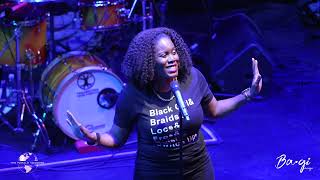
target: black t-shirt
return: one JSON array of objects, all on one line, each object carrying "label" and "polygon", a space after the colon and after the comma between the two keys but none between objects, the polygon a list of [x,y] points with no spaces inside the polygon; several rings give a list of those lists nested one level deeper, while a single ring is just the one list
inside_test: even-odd
[{"label": "black t-shirt", "polygon": [[[180,127],[178,106],[174,97],[171,101],[164,101],[159,98],[152,89],[140,91],[131,84],[128,84],[122,91],[117,103],[116,112],[114,123],[121,128],[131,129],[135,123],[136,124],[138,136],[138,147],[135,171],[135,176],[144,177],[169,177],[174,177],[179,174],[179,131]],[[190,121],[184,120],[182,124],[183,128],[183,136],[182,140],[183,148],[183,162],[184,174],[187,176],[198,173],[203,170],[206,165],[211,164],[206,150],[203,136],[200,130],[201,124],[203,123],[204,115],[203,109],[211,100],[213,96],[203,75],[196,69],[192,67],[190,76],[183,82],[179,84],[181,93],[188,111],[190,117]],[[163,98],[169,99],[173,96],[172,92],[158,94]]]}]

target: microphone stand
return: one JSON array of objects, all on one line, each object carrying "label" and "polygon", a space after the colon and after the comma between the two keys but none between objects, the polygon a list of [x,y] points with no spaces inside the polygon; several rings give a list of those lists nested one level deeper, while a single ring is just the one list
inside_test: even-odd
[{"label": "microphone stand", "polygon": [[184,170],[183,165],[183,147],[182,143],[183,133],[183,127],[182,129],[183,121],[184,118],[180,110],[179,111],[179,122],[180,126],[179,133],[179,171],[180,179],[183,180],[183,168]]}]

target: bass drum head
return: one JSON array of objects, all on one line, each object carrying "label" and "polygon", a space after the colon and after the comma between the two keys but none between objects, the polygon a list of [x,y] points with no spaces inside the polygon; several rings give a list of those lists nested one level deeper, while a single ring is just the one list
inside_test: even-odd
[{"label": "bass drum head", "polygon": [[42,74],[41,79],[39,86],[39,93],[41,105],[44,109],[51,111],[51,108],[53,104],[53,99],[56,94],[56,90],[62,82],[66,80],[66,77],[71,78],[75,75],[75,72],[82,71],[82,68],[92,66],[107,67],[105,63],[98,57],[85,51],[72,51],[56,58],[46,67]]},{"label": "bass drum head", "polygon": [[116,75],[109,71],[100,67],[92,66],[90,67],[85,67],[74,73],[69,74],[60,84],[55,94],[53,106],[53,113],[56,125],[68,136],[76,140],[78,139],[67,122],[67,110],[69,110],[81,124],[92,132],[105,133],[112,127],[116,104],[116,100],[118,96],[123,88],[123,83]]}]

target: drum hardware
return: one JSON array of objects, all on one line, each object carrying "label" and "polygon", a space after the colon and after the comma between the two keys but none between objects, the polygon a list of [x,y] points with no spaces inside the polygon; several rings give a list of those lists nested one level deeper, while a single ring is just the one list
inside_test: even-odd
[{"label": "drum hardware", "polygon": [[6,0],[9,2],[21,4],[22,3],[27,3],[29,6],[37,8],[39,11],[44,12],[51,12],[55,14],[56,15],[60,15],[70,10],[76,6],[76,0],[68,0],[70,1],[62,0]]},{"label": "drum hardware", "polygon": [[16,11],[22,8],[27,6],[29,4],[25,2],[21,2],[23,3],[20,3],[10,8],[6,8],[5,11],[4,10],[1,14],[0,12],[0,18],[3,18],[10,15],[11,13]]},{"label": "drum hardware", "polygon": [[[35,93],[34,92],[33,72],[33,62],[37,61],[35,60],[36,56],[34,52],[30,49],[26,49],[25,51],[25,55],[28,62],[29,60],[29,66],[28,70],[29,74],[29,90],[31,97],[34,97]],[[37,53],[39,56],[40,52],[40,51],[38,51]]]},{"label": "drum hardware", "polygon": [[49,42],[49,62],[48,60],[47,65],[54,59],[55,56],[56,58],[55,46],[54,31],[55,31],[54,28],[54,17],[53,13],[48,12],[50,13],[48,13],[49,21],[49,37],[50,35]]},{"label": "drum hardware", "polygon": [[9,87],[6,85],[10,83],[5,82],[7,81],[5,80],[1,80],[1,98],[0,105],[1,103],[0,112],[0,120],[2,123],[3,124],[10,128],[9,129],[13,131],[14,129],[14,128],[8,120],[9,119],[5,118],[4,114],[5,112],[5,108],[7,108],[7,105],[10,105],[10,101],[8,97],[8,93],[10,92]]},{"label": "drum hardware", "polygon": [[150,2],[148,4],[146,0],[142,0],[142,14],[143,12],[142,16],[143,30],[145,30],[149,28],[152,28],[153,26],[153,4],[154,3]]},{"label": "drum hardware", "polygon": [[134,0],[134,1],[130,10],[129,15],[128,13],[128,18],[131,18],[131,16],[136,5],[137,1],[138,0]]},{"label": "drum hardware", "polygon": [[23,115],[25,107],[27,108],[27,110],[32,117],[36,125],[37,129],[35,133],[33,134],[34,138],[33,144],[31,146],[31,150],[34,151],[37,145],[37,143],[39,140],[39,138],[40,134],[46,144],[46,148],[50,148],[51,146],[51,141],[49,137],[43,120],[37,116],[33,106],[31,97],[29,95],[27,98],[26,93],[22,93],[23,104],[22,115]]},{"label": "drum hardware", "polygon": [[18,133],[23,132],[23,129],[21,127],[21,121],[23,120],[22,117],[23,117],[21,103],[22,101],[21,96],[23,93],[21,86],[21,73],[20,54],[20,40],[21,34],[20,27],[16,27],[14,32],[16,48],[16,57],[15,61],[16,65],[16,79],[17,105],[17,114],[16,119],[17,125],[14,131]]},{"label": "drum hardware", "polygon": [[0,118],[0,122],[1,120],[2,124],[7,125],[5,126],[9,127],[9,129],[13,131],[14,129],[14,128],[4,115],[2,111],[3,111],[3,109],[1,106]]},{"label": "drum hardware", "polygon": [[118,10],[117,8],[117,13],[119,17],[123,18],[127,17],[130,11],[129,9],[123,8],[119,8]]},{"label": "drum hardware", "polygon": [[2,76],[1,85],[1,108],[0,112],[4,114],[8,113],[11,109],[15,106],[16,96],[14,88],[15,88],[15,84],[14,80],[15,80],[13,72],[8,75],[8,78],[4,78],[3,76],[4,76],[3,74],[8,73],[3,71],[7,69],[3,69]]},{"label": "drum hardware", "polygon": [[1,51],[0,52],[0,57],[3,57],[5,52],[8,50],[9,50],[11,58],[14,59],[15,59],[15,58],[12,51],[11,46],[10,47],[11,42],[15,41],[15,36],[10,37],[10,39],[8,39],[4,31],[4,27],[2,27],[3,24],[1,24],[1,27],[0,26],[3,35],[5,39],[5,44]]},{"label": "drum hardware", "polygon": [[0,35],[0,49],[2,49],[0,52],[0,64],[9,67],[16,67],[15,57],[16,53],[13,49],[15,46],[15,40],[16,36],[15,33],[18,29],[21,34],[19,47],[20,51],[20,58],[21,68],[26,69],[30,64],[26,57],[27,57],[28,50],[34,52],[35,57],[36,56],[32,62],[32,67],[37,67],[44,63],[46,54],[45,52],[46,44],[46,22],[41,18],[32,20],[17,22],[13,21],[8,24],[1,23],[1,28],[2,32]]},{"label": "drum hardware", "polygon": [[130,10],[125,8],[126,2],[123,0],[103,0],[99,1],[93,0],[80,0],[78,4],[80,12],[81,29],[85,30],[89,30],[100,31],[110,30],[121,27],[124,23],[125,24],[129,22],[128,14]]},{"label": "drum hardware", "polygon": [[[142,10],[142,15],[141,19],[142,23],[142,29],[145,30],[153,27],[153,1],[147,2],[147,0],[141,0]],[[135,7],[138,0],[136,0],[134,1],[129,13],[128,14],[128,18],[131,18],[132,13]]]},{"label": "drum hardware", "polygon": [[1,103],[0,112],[0,121],[5,125],[12,131],[14,131],[14,128],[5,116],[4,117],[5,113],[12,109],[15,105],[13,99],[14,98],[13,91],[14,85],[13,87],[14,81],[14,74],[9,74],[8,76],[8,80],[5,79],[1,80],[1,98],[0,105]]},{"label": "drum hardware", "polygon": [[[48,132],[44,124],[45,119],[45,115],[43,115],[43,120],[37,116],[33,106],[32,103],[27,104],[29,103],[28,102],[32,102],[32,98],[28,101],[24,93],[23,96],[24,94],[23,98],[27,108],[29,112],[32,116],[35,121],[37,128],[36,132],[34,134],[33,132],[34,140],[31,146],[31,150],[33,151],[36,149],[37,143],[38,142],[40,138],[39,139],[40,134],[41,136],[44,140],[46,143],[46,147],[49,148],[51,147],[51,141],[49,137]],[[29,62],[29,85],[31,97],[35,97],[34,96],[34,92],[33,73],[33,62],[35,62],[37,57],[34,52],[30,49],[26,49],[26,58]],[[38,51],[37,54],[40,54],[40,51]]]},{"label": "drum hardware", "polygon": [[[30,114],[33,120],[37,127],[37,131],[34,137],[34,142],[31,147],[33,151],[39,138],[37,137],[41,134],[43,139],[48,147],[50,146],[50,140],[47,133],[45,126],[42,120],[37,116],[32,103],[32,99],[30,95],[28,90],[22,87],[22,68],[26,65],[21,62],[20,52],[21,38],[23,33],[21,30],[22,25],[19,25],[14,28],[14,33],[10,40],[15,40],[15,48],[16,46],[15,53],[16,51],[15,58],[15,70],[14,74],[9,74],[9,82],[14,82],[15,79],[15,85],[9,85],[13,87],[12,94],[6,98],[9,98],[15,95],[16,97],[16,127],[13,127],[4,117],[1,111],[1,121],[5,124],[15,133],[22,133],[24,130],[21,125],[24,119],[25,109]],[[27,49],[25,54],[28,60],[29,57],[29,72],[32,77],[32,68],[35,55],[31,49]],[[1,108],[1,110],[6,106],[4,104]],[[10,43],[8,47],[10,50]],[[28,80],[32,80],[31,76],[30,79]]]},{"label": "drum hardware", "polygon": [[105,109],[109,109],[115,106],[116,102],[118,98],[119,93],[118,93],[112,88],[106,88],[102,90],[101,90],[98,95],[97,98],[97,102],[99,105],[101,107]]}]

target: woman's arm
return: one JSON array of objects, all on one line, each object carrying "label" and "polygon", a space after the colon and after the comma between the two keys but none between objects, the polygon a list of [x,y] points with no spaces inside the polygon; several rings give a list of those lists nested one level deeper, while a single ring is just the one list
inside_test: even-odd
[{"label": "woman's arm", "polygon": [[128,137],[129,133],[129,130],[122,128],[114,124],[108,133],[99,133],[99,139],[96,132],[92,132],[90,133],[86,127],[80,126],[81,131],[85,134],[85,136],[91,140],[92,141],[97,143],[98,144],[108,147],[115,147],[123,145],[126,141]]},{"label": "woman's arm", "polygon": [[128,137],[130,131],[128,129],[122,128],[114,124],[111,128],[109,132],[105,133],[101,133],[91,132],[85,127],[80,124],[80,123],[74,116],[70,111],[67,111],[67,115],[68,117],[67,121],[71,127],[77,137],[88,142],[88,144],[100,144],[107,147],[115,147],[123,145],[126,141]]},{"label": "woman's arm", "polygon": [[262,85],[262,80],[258,67],[258,62],[253,57],[252,59],[253,78],[252,83],[250,88],[245,90],[240,94],[234,97],[222,100],[217,101],[215,97],[211,100],[206,109],[205,108],[206,113],[213,117],[220,117],[236,109],[246,102],[246,101],[255,96],[261,91]]},{"label": "woman's arm", "polygon": [[206,110],[207,114],[215,118],[216,117],[220,117],[232,111],[233,111],[239,107],[244,103],[246,102],[246,99],[244,95],[241,94],[234,97],[222,100],[217,101],[215,97],[213,97],[213,98],[208,105]]}]

